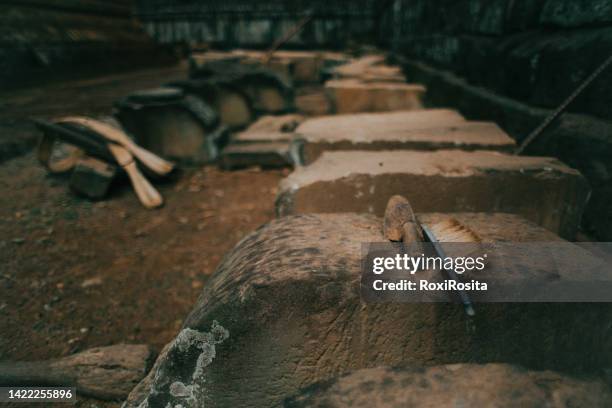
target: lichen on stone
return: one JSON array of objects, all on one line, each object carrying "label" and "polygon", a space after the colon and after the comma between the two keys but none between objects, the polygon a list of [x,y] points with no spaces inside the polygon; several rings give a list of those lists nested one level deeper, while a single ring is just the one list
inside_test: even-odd
[{"label": "lichen on stone", "polygon": [[[216,356],[216,345],[220,344],[229,338],[229,331],[220,325],[217,321],[213,321],[210,332],[203,332],[190,328],[183,329],[176,337],[163,357],[164,361],[159,365],[159,369],[155,372],[154,379],[147,398],[140,406],[147,407],[149,398],[154,396],[158,397],[161,395],[170,400],[165,407],[170,408],[192,408],[204,406],[203,398],[205,394],[204,386],[205,382],[204,369],[211,364]],[[185,356],[194,348],[199,351],[189,383],[185,383],[166,370],[173,365],[170,359],[175,359],[179,356]]]}]

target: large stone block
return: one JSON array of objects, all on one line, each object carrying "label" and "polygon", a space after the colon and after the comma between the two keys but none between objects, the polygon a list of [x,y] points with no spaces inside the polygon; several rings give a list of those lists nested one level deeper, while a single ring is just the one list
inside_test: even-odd
[{"label": "large stone block", "polygon": [[[365,214],[307,214],[275,220],[244,238],[224,259],[209,281],[176,340],[165,348],[147,379],[132,392],[126,407],[160,407],[182,405],[191,397],[190,406],[233,407],[277,407],[284,398],[317,381],[327,380],[351,370],[382,365],[395,366],[410,365],[423,366],[464,362],[505,362],[537,369],[594,370],[612,364],[610,332],[604,322],[612,319],[612,308],[605,304],[479,304],[475,317],[468,318],[460,305],[445,303],[430,304],[362,303],[359,293],[362,243],[383,241],[381,218]],[[485,241],[559,241],[555,235],[519,217],[508,214],[451,214],[457,221],[473,230]],[[423,214],[418,217],[425,223],[434,223],[450,218],[448,214]],[[145,398],[149,405],[140,405]]]},{"label": "large stone block", "polygon": [[426,129],[438,126],[451,126],[465,123],[464,117],[456,111],[445,109],[426,109],[428,110],[410,111],[400,111],[380,113],[368,113],[337,115],[331,115],[313,119],[306,121],[296,128],[296,133],[348,133],[354,131],[357,121],[362,133],[374,133],[383,127],[390,131],[395,131],[396,129],[411,130],[417,130]]},{"label": "large stone block", "polygon": [[[475,407],[537,407],[564,408],[575,405],[584,407],[603,408],[612,405],[612,393],[605,383],[597,379],[585,380],[549,371],[533,371],[506,364],[461,364],[431,367],[424,369],[414,368],[394,369],[382,367],[359,370],[333,380],[319,383],[304,390],[296,396],[285,400],[284,408],[357,408],[448,407],[470,406]],[[484,380],[487,386],[482,386]]]},{"label": "large stone block", "polygon": [[302,93],[296,96],[295,102],[297,111],[306,115],[313,116],[317,116],[326,115],[332,113],[332,106],[328,96],[324,90],[316,90]]},{"label": "large stone block", "polygon": [[[609,159],[612,155],[612,125],[608,122],[591,116],[566,113],[560,116],[547,130],[528,147],[527,151],[530,155],[551,156],[558,158],[572,167],[578,169],[587,179],[593,190],[593,194],[585,211],[583,229],[602,241],[612,241],[612,211],[606,210],[612,207],[612,190],[607,187],[612,179],[612,163]],[[407,62],[406,67],[419,81],[427,84],[430,90],[427,95],[427,102],[432,105],[451,104],[472,118],[493,121],[499,124],[519,142],[544,120],[552,112],[533,107],[468,84],[459,78],[421,63]],[[590,87],[606,90],[605,86]]]},{"label": "large stone block", "polygon": [[[415,129],[408,119],[406,128],[393,124],[386,124],[373,128],[364,124],[369,116],[362,120],[358,114],[353,116],[355,120],[351,124],[347,124],[336,129],[334,122],[345,123],[341,115],[324,119],[312,119],[299,126],[297,130],[301,164],[309,164],[313,162],[325,151],[384,150],[432,150],[447,149],[512,151],[516,142],[495,124],[490,122],[465,122],[448,125],[438,125],[433,122],[429,128]],[[407,114],[405,118],[418,117],[413,114]]]},{"label": "large stone block", "polygon": [[323,65],[323,60],[321,52],[303,51],[275,51],[270,62],[273,63],[278,61],[279,62],[291,63],[291,77],[295,82],[302,83],[314,83],[319,82]]},{"label": "large stone block", "polygon": [[375,81],[384,82],[405,82],[405,78],[399,67],[395,66],[385,65],[385,55],[368,55],[355,59],[331,69],[330,74],[332,77],[342,79],[354,79],[367,82]]},{"label": "large stone block", "polygon": [[388,198],[396,193],[409,197],[416,211],[437,211],[446,212],[467,211],[508,212],[521,215],[568,239],[573,239],[578,228],[589,190],[587,183],[579,172],[552,158],[515,156],[489,151],[466,152],[457,150],[441,150],[432,152],[407,151],[355,152],[327,152],[311,165],[299,168],[281,182],[277,202],[277,214],[282,215],[303,213],[366,212],[383,215]]},{"label": "large stone block", "polygon": [[329,96],[336,113],[373,112],[381,112],[388,111],[421,109],[423,107],[421,99],[426,90],[422,85],[414,84],[379,82],[365,82],[355,79],[345,79],[343,80],[331,80],[326,82],[325,87],[326,91]]}]

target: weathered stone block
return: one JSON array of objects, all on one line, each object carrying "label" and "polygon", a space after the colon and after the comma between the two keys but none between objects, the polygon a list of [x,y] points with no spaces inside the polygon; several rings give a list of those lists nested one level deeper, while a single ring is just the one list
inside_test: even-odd
[{"label": "weathered stone block", "polygon": [[116,175],[117,171],[117,167],[100,160],[90,157],[84,157],[78,161],[71,175],[69,186],[75,192],[91,199],[100,199],[105,197]]},{"label": "weathered stone block", "polygon": [[317,133],[323,133],[327,134],[334,133],[346,134],[354,131],[358,123],[360,130],[363,134],[376,133],[379,129],[384,128],[388,131],[394,131],[398,129],[407,130],[419,130],[432,128],[438,126],[453,126],[466,123],[464,117],[456,111],[445,109],[426,109],[428,110],[410,111],[400,111],[380,113],[368,113],[337,115],[333,115],[316,118],[306,121],[296,128],[296,133],[312,134]]},{"label": "weathered stone block", "polygon": [[[445,149],[478,150],[483,149],[501,151],[512,151],[516,142],[495,124],[490,122],[466,122],[449,125],[438,125],[432,124],[431,128],[412,129],[409,120],[405,129],[400,126],[390,125],[382,125],[373,129],[368,126],[364,127],[364,120],[359,119],[359,115],[354,115],[355,120],[352,127],[349,125],[337,130],[334,124],[333,117],[328,120],[313,119],[304,123],[298,128],[297,133],[301,164],[309,164],[313,162],[325,151],[384,150],[434,150]],[[324,122],[317,130],[317,123],[309,122]],[[340,114],[338,122],[344,121]],[[308,131],[301,131],[304,127]]]},{"label": "weathered stone block", "polygon": [[[179,383],[191,383],[196,406],[207,405],[221,407],[277,407],[284,398],[317,381],[327,380],[351,370],[382,365],[392,366],[445,364],[469,361],[478,363],[495,362],[518,364],[537,369],[580,370],[611,366],[610,332],[601,321],[610,321],[612,308],[605,304],[480,304],[475,317],[469,320],[459,304],[364,304],[359,297],[362,242],[383,242],[381,218],[365,214],[307,214],[275,220],[244,238],[225,258],[208,282],[177,339],[162,352],[148,378],[132,392],[126,407],[137,407],[146,398],[149,406],[173,406],[186,401],[177,391]],[[517,216],[506,214],[452,214],[454,218],[474,231],[485,241],[558,241],[555,235]],[[207,348],[185,345],[185,335],[190,333],[207,342]],[[435,222],[450,218],[448,214],[419,215],[422,222]],[[218,339],[212,347],[209,343],[212,339]]]},{"label": "weathered stone block", "polygon": [[414,84],[379,82],[365,82],[354,79],[346,79],[344,80],[331,80],[326,82],[325,87],[326,91],[329,96],[336,113],[373,112],[380,112],[389,111],[422,109],[422,104],[421,99],[426,90],[422,85]]},{"label": "weathered stone block", "polygon": [[[592,116],[564,113],[547,130],[528,147],[527,151],[530,155],[551,156],[558,158],[572,167],[578,169],[587,179],[593,190],[593,194],[585,212],[583,228],[601,241],[612,241],[612,219],[606,209],[612,207],[612,195],[606,188],[612,179],[612,163],[609,159],[612,155],[612,126],[609,121],[600,120]],[[495,121],[519,141],[525,137],[549,115],[550,111],[532,107],[468,84],[459,78],[444,71],[440,71],[421,63],[407,62],[406,67],[419,81],[427,84],[430,90],[427,95],[428,104],[436,105],[451,103],[471,118]],[[590,88],[601,88],[605,92],[605,87],[596,86]]]},{"label": "weathered stone block", "polygon": [[276,51],[273,55],[271,63],[280,62],[291,63],[291,79],[296,82],[303,83],[314,83],[319,82],[323,63],[322,55],[320,52],[298,51]]},{"label": "weathered stone block", "polygon": [[312,116],[326,115],[332,113],[331,101],[324,91],[319,91],[315,92],[309,92],[296,96],[295,104],[298,112]]},{"label": "weathered stone block", "polygon": [[[418,368],[395,369],[383,367],[358,370],[330,381],[319,383],[304,390],[297,395],[286,400],[284,404],[285,408],[355,408],[448,407],[471,406],[476,407],[492,406],[499,407],[540,407],[563,408],[569,405],[602,408],[612,405],[612,394],[609,388],[599,379],[584,380],[549,371],[533,371],[506,364],[458,364],[429,367],[424,369]],[[481,386],[486,380],[486,387]]]},{"label": "weathered stone block", "polygon": [[342,65],[337,66],[330,71],[332,77],[342,79],[354,79],[369,82],[375,81],[384,82],[405,82],[405,78],[400,68],[395,66],[385,65],[385,55],[366,55],[366,56],[352,60]]},{"label": "weathered stone block", "polygon": [[366,212],[383,215],[388,198],[396,194],[408,196],[416,211],[435,211],[448,212],[465,211],[508,212],[518,214],[568,239],[572,239],[576,233],[588,195],[589,188],[581,174],[553,158],[513,156],[495,152],[483,151],[466,152],[457,150],[441,150],[433,152],[401,151],[364,152],[327,152],[311,165],[299,168],[281,182],[277,202],[277,214],[282,215],[303,213]]}]

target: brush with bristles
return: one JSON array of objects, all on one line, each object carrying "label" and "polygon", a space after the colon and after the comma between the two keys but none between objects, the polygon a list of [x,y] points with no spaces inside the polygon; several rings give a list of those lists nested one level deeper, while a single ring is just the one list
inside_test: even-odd
[{"label": "brush with bristles", "polygon": [[[395,195],[389,199],[385,212],[383,222],[383,235],[391,241],[400,241],[402,245],[420,241],[430,242],[439,257],[443,259],[447,257],[439,242],[481,242],[480,238],[476,233],[453,218],[448,219],[428,226],[422,225],[417,219],[408,200],[404,196]],[[463,290],[457,290],[467,315],[471,317],[475,315],[475,310],[467,293]],[[457,282],[461,282],[455,270],[445,269],[447,276]]]},{"label": "brush with bristles", "polygon": [[455,242],[459,243],[478,242],[482,241],[480,237],[474,231],[462,224],[454,218],[448,218],[448,219],[429,225],[429,229],[437,238],[439,242]]}]

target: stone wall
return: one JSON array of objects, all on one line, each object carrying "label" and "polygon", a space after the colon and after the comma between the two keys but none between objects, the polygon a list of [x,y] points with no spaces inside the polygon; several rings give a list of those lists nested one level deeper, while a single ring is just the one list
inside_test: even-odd
[{"label": "stone wall", "polygon": [[203,43],[212,44],[218,47],[234,47],[267,48],[276,40],[292,29],[307,13],[312,13],[313,18],[300,33],[287,43],[288,47],[304,48],[321,47],[336,48],[346,45],[350,40],[361,41],[372,38],[376,12],[384,2],[373,0],[327,0],[305,1],[277,0],[259,1],[243,0],[207,1],[189,0],[178,2],[170,0],[138,0],[138,17],[143,21],[146,31],[161,43]]},{"label": "stone wall", "polygon": [[132,0],[5,0],[0,2],[0,88],[4,89],[49,79],[56,75],[66,77],[74,77],[82,70],[117,70],[138,65],[142,66],[159,61],[156,46],[133,19]]},{"label": "stone wall", "polygon": [[[605,0],[396,0],[382,17],[379,34],[381,43],[409,61],[405,66],[408,79],[418,79],[430,85],[430,104],[455,105],[471,118],[496,120],[518,140],[522,140],[550,111],[556,107],[612,53],[612,2]],[[603,240],[612,240],[612,91],[612,67],[610,67],[567,109],[568,113],[553,125],[526,153],[556,156],[582,171],[589,179],[593,192],[585,218],[585,230]]]}]

